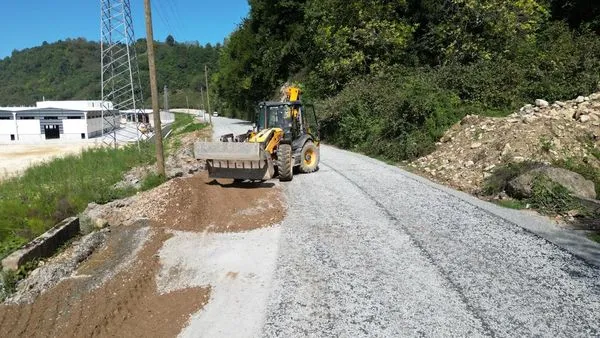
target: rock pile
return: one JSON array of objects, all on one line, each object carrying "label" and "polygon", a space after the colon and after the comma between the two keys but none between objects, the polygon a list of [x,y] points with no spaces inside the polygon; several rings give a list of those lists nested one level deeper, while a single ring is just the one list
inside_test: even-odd
[{"label": "rock pile", "polygon": [[536,100],[535,105],[529,104],[506,117],[498,118],[469,115],[450,128],[437,144],[437,148],[433,153],[412,162],[409,166],[436,181],[473,194],[479,194],[485,180],[497,167],[510,162],[520,162],[528,160],[549,164],[562,160],[571,159],[584,162],[600,170],[600,161],[597,157],[600,152],[600,92],[586,97],[581,96],[565,102],[557,101],[551,104],[541,99]]}]

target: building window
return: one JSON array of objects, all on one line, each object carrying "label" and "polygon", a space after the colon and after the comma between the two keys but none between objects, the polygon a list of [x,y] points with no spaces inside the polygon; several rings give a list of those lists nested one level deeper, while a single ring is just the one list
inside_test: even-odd
[{"label": "building window", "polygon": [[80,116],[68,116],[67,119],[82,119],[82,117]]},{"label": "building window", "polygon": [[81,139],[85,139],[86,137],[85,138],[85,133],[81,133]]},{"label": "building window", "polygon": [[0,116],[0,120],[11,120],[12,118],[13,117],[7,116]]},{"label": "building window", "polygon": [[22,120],[32,120],[36,118],[32,116],[31,116],[20,116],[19,119]]},{"label": "building window", "polygon": [[58,117],[44,116],[46,117],[43,117],[44,120],[58,120]]},{"label": "building window", "polygon": [[11,141],[15,141],[15,135],[13,134],[10,135]]}]

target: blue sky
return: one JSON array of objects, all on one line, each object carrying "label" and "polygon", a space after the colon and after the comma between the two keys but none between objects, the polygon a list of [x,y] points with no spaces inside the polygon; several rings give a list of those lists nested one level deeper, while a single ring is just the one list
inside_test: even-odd
[{"label": "blue sky", "polygon": [[[1,0],[0,6],[0,58],[10,55],[12,51],[37,46],[44,41],[53,42],[61,39],[83,37],[89,40],[99,41],[100,35],[100,0],[27,0],[23,1]],[[221,42],[229,35],[247,14],[249,9],[247,0],[151,0],[152,4],[155,40],[163,41],[171,33],[177,41],[198,41],[202,44]],[[130,0],[136,39],[145,37],[144,14],[143,0]]]}]

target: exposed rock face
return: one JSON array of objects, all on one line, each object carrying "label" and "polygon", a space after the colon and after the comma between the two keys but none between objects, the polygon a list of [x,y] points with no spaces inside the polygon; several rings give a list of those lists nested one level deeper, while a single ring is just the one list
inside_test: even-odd
[{"label": "exposed rock face", "polygon": [[518,198],[526,198],[531,197],[533,185],[536,178],[543,176],[551,181],[561,185],[574,195],[580,197],[592,199],[596,197],[596,193],[594,183],[586,179],[581,175],[565,169],[548,166],[533,169],[515,178],[508,183],[507,192],[510,196]]}]

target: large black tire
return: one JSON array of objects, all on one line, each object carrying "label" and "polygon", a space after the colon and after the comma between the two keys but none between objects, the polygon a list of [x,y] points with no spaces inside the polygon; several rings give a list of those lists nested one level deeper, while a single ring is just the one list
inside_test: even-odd
[{"label": "large black tire", "polygon": [[301,151],[300,168],[301,173],[311,173],[317,170],[320,158],[319,150],[312,141],[307,141],[303,147]]},{"label": "large black tire", "polygon": [[279,164],[278,168],[279,176],[279,180],[283,182],[284,181],[291,181],[293,178],[293,163],[292,148],[290,144],[279,144],[277,152],[277,156]]}]

